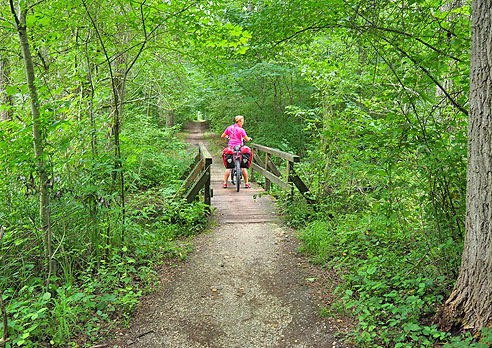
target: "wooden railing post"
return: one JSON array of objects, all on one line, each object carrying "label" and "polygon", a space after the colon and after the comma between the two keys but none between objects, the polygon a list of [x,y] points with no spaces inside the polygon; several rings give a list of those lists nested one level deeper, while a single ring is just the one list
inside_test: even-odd
[{"label": "wooden railing post", "polygon": [[203,143],[199,143],[199,152],[196,160],[195,161],[196,164],[192,167],[188,176],[185,180],[180,191],[178,191],[174,198],[181,196],[185,198],[189,203],[195,200],[199,197],[199,193],[203,188],[204,192],[203,195],[204,203],[210,206],[213,193],[211,186],[211,170],[212,158],[209,152],[206,148]]},{"label": "wooden railing post", "polygon": [[[251,182],[255,182],[254,172],[253,165],[252,167],[251,165],[250,170],[251,168],[249,181]],[[254,159],[254,158],[252,158],[251,161],[252,164]],[[253,151],[251,155],[252,156],[254,156]]]},{"label": "wooden railing post", "polygon": [[290,194],[292,198],[293,196],[294,191],[294,187],[292,184],[291,178],[291,174],[293,171],[294,166],[294,162],[288,161],[287,164],[286,170],[286,174],[285,178],[286,178],[288,183],[292,185],[292,188]]},{"label": "wooden railing post", "polygon": [[[267,152],[265,152],[265,167],[264,165],[265,170],[268,170],[268,164],[270,156],[271,155]],[[268,192],[270,189],[270,181],[266,176],[265,179],[265,186],[264,190]]]},{"label": "wooden railing post", "polygon": [[208,165],[207,169],[206,169],[208,173],[207,178],[204,185],[204,203],[209,206],[211,205],[211,189],[210,185],[211,181],[211,167],[212,166]]},{"label": "wooden railing post", "polygon": [[210,206],[211,204],[211,189],[210,185],[211,181],[211,170],[212,158],[210,154],[203,143],[199,143],[200,153],[201,158],[203,159],[205,163],[204,170],[207,172],[205,177],[206,177],[204,184],[204,203]]}]

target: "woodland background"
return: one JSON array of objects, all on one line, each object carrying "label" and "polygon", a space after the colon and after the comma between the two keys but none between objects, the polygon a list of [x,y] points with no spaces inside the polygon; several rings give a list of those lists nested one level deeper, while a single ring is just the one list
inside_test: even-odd
[{"label": "woodland background", "polygon": [[[165,256],[183,258],[191,248],[190,237],[206,226],[206,207],[199,203],[188,204],[172,199],[189,162],[180,127],[188,119],[208,119],[219,134],[238,113],[246,117],[245,127],[256,143],[295,153],[303,158],[299,168],[304,181],[308,183],[315,205],[275,192],[288,224],[299,230],[305,252],[322,265],[338,269],[343,276],[335,305],[320,310],[320,316],[355,315],[359,324],[348,339],[358,347],[430,347],[440,342],[455,347],[485,347],[490,330],[484,329],[482,343],[471,343],[470,338],[439,327],[432,319],[452,289],[459,272],[464,233],[471,24],[469,1],[416,0],[389,1],[363,0],[214,1],[100,0],[0,1],[0,227],[0,288],[8,319],[8,346],[78,346],[82,336],[86,345],[94,344],[116,320],[127,320],[142,294],[153,289],[155,269]],[[26,78],[27,57],[21,30],[25,30],[34,80]]]}]

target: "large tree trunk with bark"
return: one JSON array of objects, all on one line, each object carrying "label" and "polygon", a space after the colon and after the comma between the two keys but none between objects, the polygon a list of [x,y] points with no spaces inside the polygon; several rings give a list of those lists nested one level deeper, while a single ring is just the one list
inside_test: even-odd
[{"label": "large tree trunk with bark", "polygon": [[41,122],[41,118],[38,95],[35,83],[35,76],[33,62],[27,34],[26,17],[26,9],[20,8],[18,15],[14,5],[13,0],[10,0],[11,11],[17,26],[17,31],[24,60],[27,84],[29,89],[32,120],[32,128],[34,152],[36,167],[40,182],[39,184],[40,200],[40,220],[45,252],[48,268],[47,283],[49,284],[50,275],[54,273],[54,261],[52,257],[52,237],[49,206],[50,205],[49,192],[49,176],[44,156],[44,139],[40,132]]},{"label": "large tree trunk with bark", "polygon": [[465,241],[460,272],[454,289],[445,305],[445,314],[453,319],[457,319],[462,328],[474,331],[492,324],[492,187],[492,46],[492,23],[491,16],[492,0],[473,0],[472,5],[472,41],[470,83],[470,107],[468,133],[467,207]]}]

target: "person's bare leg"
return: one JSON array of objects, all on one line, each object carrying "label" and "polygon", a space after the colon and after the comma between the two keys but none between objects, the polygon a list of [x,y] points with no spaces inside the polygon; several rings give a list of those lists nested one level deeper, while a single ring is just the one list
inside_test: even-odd
[{"label": "person's bare leg", "polygon": [[246,168],[242,168],[242,174],[244,178],[245,182],[245,184],[248,184],[248,173]]},{"label": "person's bare leg", "polygon": [[224,183],[222,184],[227,185],[228,180],[231,170],[232,169],[227,169],[225,170],[224,179]]}]

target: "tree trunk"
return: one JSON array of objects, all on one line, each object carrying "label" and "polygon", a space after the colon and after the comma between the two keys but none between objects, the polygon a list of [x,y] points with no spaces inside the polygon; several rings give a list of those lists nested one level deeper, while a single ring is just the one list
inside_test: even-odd
[{"label": "tree trunk", "polygon": [[[113,120],[112,129],[115,160],[114,164],[115,170],[113,176],[113,183],[115,187],[119,192],[121,211],[122,212],[121,219],[122,224],[121,239],[122,241],[124,239],[126,214],[125,199],[125,190],[124,173],[122,163],[120,136],[121,130],[121,123],[124,112],[124,101],[126,94],[126,89],[128,61],[128,55],[123,51],[118,53],[117,57],[112,64],[108,59],[108,65],[114,64],[113,65],[111,77],[112,81],[113,97],[112,103],[114,108],[113,111]],[[122,47],[127,47],[129,38],[124,28],[119,28],[122,30],[122,34],[120,35]]]},{"label": "tree trunk", "polygon": [[174,110],[172,110],[168,109],[167,111],[166,109],[166,128],[170,128],[174,126]]},{"label": "tree trunk", "polygon": [[[447,76],[441,76],[440,81],[441,86],[442,87],[436,86],[436,97],[443,100],[448,99],[440,108],[441,110],[438,110],[440,120],[442,116],[442,109],[445,109],[453,106],[452,102],[448,98],[444,92],[440,87],[449,92],[448,95],[451,94],[453,95],[457,92],[461,91],[461,86],[456,92],[456,87],[452,79],[449,77],[454,74],[457,67],[457,63],[451,60],[448,62],[449,70]],[[446,23],[451,26],[452,26],[453,21],[458,17],[463,15],[461,14],[452,13],[452,11],[462,7],[464,0],[448,0],[441,8],[441,13],[451,13],[446,19]],[[458,114],[462,111],[457,110]],[[450,37],[446,40],[449,41]]]},{"label": "tree trunk", "polygon": [[0,121],[8,121],[12,119],[12,110],[11,108],[12,104],[12,100],[11,96],[7,93],[7,88],[10,84],[10,68],[9,61],[7,57],[0,57],[0,105],[3,108],[0,108]]},{"label": "tree trunk", "polygon": [[113,82],[112,86],[113,90],[113,99],[114,105],[112,130],[113,134],[114,146],[115,164],[114,162],[115,170],[113,176],[113,182],[115,187],[118,187],[122,212],[122,227],[121,240],[124,240],[124,228],[126,217],[124,178],[124,172],[122,169],[121,146],[120,142],[121,122],[124,109],[124,102],[126,87],[126,81],[127,77],[126,72],[126,55],[122,54],[119,59],[116,60],[116,75],[112,78]]},{"label": "tree trunk", "polygon": [[26,75],[26,79],[29,90],[30,98],[30,104],[32,116],[32,128],[34,152],[36,168],[40,181],[40,213],[41,231],[43,236],[45,256],[47,261],[48,269],[47,283],[48,285],[50,276],[54,271],[54,261],[52,258],[52,235],[50,221],[50,214],[49,207],[50,203],[49,194],[49,177],[48,172],[44,158],[44,139],[40,132],[41,118],[38,95],[35,83],[35,78],[34,69],[31,52],[28,40],[26,22],[26,11],[21,8],[18,16],[12,0],[10,0],[10,5],[12,14],[15,20],[24,62]]},{"label": "tree trunk", "polygon": [[[87,71],[86,83],[82,84],[84,92],[84,98],[87,93],[89,97],[88,113],[90,118],[91,134],[91,141],[92,157],[94,160],[97,155],[97,145],[98,141],[97,136],[97,132],[94,115],[94,101],[95,91],[93,81],[93,65],[90,60],[89,56],[88,47],[89,40],[92,35],[92,31],[89,31],[89,34],[85,42],[85,49],[84,47],[86,65]],[[86,86],[91,87],[88,91]]]},{"label": "tree trunk", "polygon": [[492,24],[490,12],[492,5],[492,0],[473,0],[472,5],[472,35],[470,85],[470,109],[468,131],[467,209],[466,222],[466,232],[460,272],[455,287],[445,305],[444,314],[447,320],[457,318],[463,328],[475,331],[492,323],[492,207],[491,203],[492,191],[492,74],[491,58],[492,52]]}]

